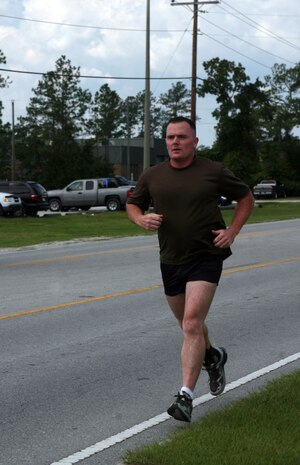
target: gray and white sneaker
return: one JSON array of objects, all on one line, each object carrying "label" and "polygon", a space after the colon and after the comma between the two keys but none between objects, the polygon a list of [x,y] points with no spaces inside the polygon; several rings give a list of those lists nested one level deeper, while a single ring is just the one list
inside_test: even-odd
[{"label": "gray and white sneaker", "polygon": [[219,347],[221,348],[215,347],[214,348],[219,354],[218,360],[208,365],[204,363],[203,368],[207,371],[209,378],[209,382],[210,392],[213,396],[217,396],[221,394],[225,389],[226,381],[224,366],[227,360],[227,353],[225,348]]},{"label": "gray and white sneaker", "polygon": [[192,402],[192,398],[186,393],[181,394],[179,391],[178,394],[175,396],[176,398],[175,402],[168,408],[167,413],[175,419],[180,421],[191,422],[191,416],[193,408]]}]

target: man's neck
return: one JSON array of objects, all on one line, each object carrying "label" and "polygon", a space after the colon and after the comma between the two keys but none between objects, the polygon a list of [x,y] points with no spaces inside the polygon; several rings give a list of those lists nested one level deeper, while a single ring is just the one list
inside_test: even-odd
[{"label": "man's neck", "polygon": [[193,158],[190,158],[186,160],[178,160],[170,159],[170,164],[172,168],[181,169],[183,169],[189,167],[194,161],[196,157],[194,154]]}]

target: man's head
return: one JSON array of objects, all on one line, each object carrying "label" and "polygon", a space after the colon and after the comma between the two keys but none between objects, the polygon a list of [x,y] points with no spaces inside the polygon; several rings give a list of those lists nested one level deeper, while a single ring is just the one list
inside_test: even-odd
[{"label": "man's head", "polygon": [[167,125],[167,126],[170,124],[174,124],[178,123],[185,122],[193,129],[195,134],[196,134],[196,127],[194,122],[189,118],[182,116],[178,116],[170,119]]},{"label": "man's head", "polygon": [[188,118],[184,117],[171,118],[167,126],[166,133],[166,143],[171,165],[176,168],[183,168],[190,165],[194,159],[196,146],[197,148],[198,140],[196,136],[196,131],[194,122]]}]

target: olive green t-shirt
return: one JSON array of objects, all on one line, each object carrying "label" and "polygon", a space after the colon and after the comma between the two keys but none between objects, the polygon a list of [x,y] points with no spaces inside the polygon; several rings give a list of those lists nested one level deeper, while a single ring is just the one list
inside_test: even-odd
[{"label": "olive green t-shirt", "polygon": [[233,200],[238,200],[249,193],[249,188],[228,169],[221,163],[204,158],[195,158],[190,166],[182,169],[173,168],[168,160],[159,164],[147,169],[141,176],[133,193],[127,203],[138,205],[145,213],[152,201],[155,212],[163,215],[163,222],[158,231],[158,235],[160,250],[160,259],[162,263],[171,264],[183,264],[193,261],[203,254],[224,254],[224,259],[232,253],[230,249],[221,249],[214,246],[213,242],[214,236],[211,230],[225,229],[226,226],[217,203],[220,196],[223,195]]}]

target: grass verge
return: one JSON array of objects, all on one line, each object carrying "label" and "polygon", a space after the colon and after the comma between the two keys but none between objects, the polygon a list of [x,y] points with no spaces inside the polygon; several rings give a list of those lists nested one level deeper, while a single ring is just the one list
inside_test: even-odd
[{"label": "grass verge", "polygon": [[146,446],[139,450],[128,452],[124,458],[124,463],[132,465],[300,465],[300,459],[300,398],[299,394],[300,386],[300,370],[268,383],[264,389],[234,403],[229,407],[220,412],[211,413],[199,421],[182,428],[164,442]]},{"label": "grass verge", "polygon": [[15,218],[2,218],[0,222],[0,241],[1,247],[15,247],[60,241],[64,241],[78,239],[132,236],[145,233],[139,227],[128,221],[127,217],[125,212],[102,212],[104,213],[67,215],[63,216],[54,216]]},{"label": "grass verge", "polygon": [[[150,234],[128,221],[126,213],[122,211],[113,213],[107,212],[60,216],[49,216],[33,218],[28,217],[24,218],[0,218],[0,241],[1,247],[18,247],[36,244],[87,238],[120,237],[131,236],[145,234]],[[248,223],[253,223],[300,218],[300,203],[279,203],[262,204],[260,207],[255,208],[251,217]],[[232,209],[223,209],[223,215],[227,224],[229,223],[233,213]]]}]

